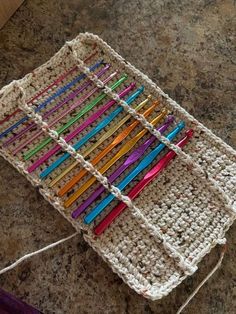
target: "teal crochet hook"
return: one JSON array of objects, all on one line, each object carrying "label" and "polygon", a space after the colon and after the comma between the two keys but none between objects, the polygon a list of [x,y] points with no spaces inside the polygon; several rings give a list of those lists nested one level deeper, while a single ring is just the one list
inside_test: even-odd
[{"label": "teal crochet hook", "polygon": [[[117,186],[120,190],[123,190],[138,174],[151,164],[151,163],[160,153],[165,147],[165,144],[161,143],[158,145],[145,157],[142,160],[136,167],[136,168],[131,171]],[[84,223],[89,224],[103,211],[105,207],[107,207],[110,203],[115,197],[113,194],[110,194],[100,202],[89,214],[85,216],[84,221]],[[180,122],[175,129],[170,132],[166,137],[170,141],[174,139],[181,131],[185,126],[185,122]]]},{"label": "teal crochet hook", "polygon": [[[99,132],[109,124],[119,113],[123,111],[123,107],[119,106],[116,110],[113,111],[110,115],[105,118],[94,128],[88,133],[79,141],[72,147],[76,150],[77,150],[82,147],[85,143]],[[45,178],[66,160],[70,157],[70,153],[64,153],[63,155],[54,162],[48,167],[40,173],[40,178],[43,179]],[[127,98],[126,103],[129,105],[144,91],[144,87],[142,86],[134,92],[131,96]]]}]

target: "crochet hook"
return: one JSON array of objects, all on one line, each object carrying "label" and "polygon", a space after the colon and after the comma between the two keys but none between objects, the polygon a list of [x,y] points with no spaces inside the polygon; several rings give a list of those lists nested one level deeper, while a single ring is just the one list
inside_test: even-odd
[{"label": "crochet hook", "polygon": [[[77,65],[76,65],[61,75],[49,85],[47,86],[39,92],[34,95],[28,102],[27,100],[27,104],[29,104],[33,102],[48,91],[55,87],[59,85],[61,81],[62,81],[68,76],[74,72],[78,68]],[[0,121],[0,125],[7,121],[21,111],[18,107],[17,109],[10,114],[8,114],[5,118]],[[95,51],[87,57],[84,61],[86,63],[95,56],[98,52],[99,51]]]},{"label": "crochet hook", "polygon": [[[131,118],[131,114],[127,114],[123,119],[118,122],[117,122],[106,132],[91,146],[88,148],[86,150],[83,155],[84,156],[86,156],[90,154],[91,153],[106,140],[111,136],[123,125]],[[135,108],[136,111],[138,111],[144,107],[148,102],[151,98],[151,96],[150,94],[147,98],[136,107]]]},{"label": "crochet hook", "polygon": [[[108,96],[104,93],[102,93],[98,96],[82,109],[76,114],[76,116],[71,118],[66,124],[61,127],[57,129],[58,134],[62,133],[68,128],[81,118],[83,115],[89,111],[102,100]],[[61,120],[61,118],[65,116],[72,111],[77,107],[82,104],[85,100],[85,99],[89,98],[91,94],[92,94],[100,88],[96,87],[92,91],[83,98],[77,102],[69,108],[62,112],[62,114],[55,119],[50,125],[50,127],[60,120]],[[29,151],[24,155],[24,159],[27,160],[30,158],[52,141],[51,137],[47,137],[34,148]],[[112,85],[110,87],[113,91],[127,79],[127,75],[125,74],[117,81]],[[115,76],[118,72],[116,71],[113,73],[102,82],[105,84]],[[42,130],[41,133],[43,132]]]},{"label": "crochet hook", "polygon": [[[143,159],[138,165],[138,166],[129,173],[117,186],[118,189],[123,190],[138,174],[151,164],[151,163],[160,153],[165,147],[165,144],[161,143],[158,145],[149,153]],[[110,194],[100,202],[90,213],[86,215],[84,219],[84,223],[89,224],[106,208],[115,197],[113,194]],[[173,140],[181,131],[184,127],[185,126],[184,122],[180,122],[174,130],[168,134],[166,138],[169,140]]]},{"label": "crochet hook", "polygon": [[[116,101],[112,99],[112,100],[109,101],[99,109],[93,114],[86,119],[81,125],[65,137],[65,141],[68,142],[81,132],[88,126],[92,124],[94,122],[104,113],[111,107],[115,104]],[[57,144],[51,149],[47,152],[29,167],[27,170],[30,174],[33,171],[57,152],[61,150],[61,146]],[[131,84],[119,93],[118,94],[120,98],[122,98],[126,96],[130,91],[134,89],[136,84],[135,83],[131,83]]]},{"label": "crochet hook", "polygon": [[[44,120],[51,116],[52,114],[71,100],[72,100],[85,90],[87,88],[94,83],[90,80],[87,80],[86,82],[70,93],[61,101],[54,106],[43,114],[43,116],[42,116]],[[29,124],[19,132],[11,137],[6,141],[4,142],[3,146],[5,147],[12,143],[16,140],[20,138],[28,131],[33,128],[37,127],[37,125],[33,122]],[[95,73],[95,74],[98,78],[102,76],[110,68],[110,64],[106,64],[103,68]],[[20,150],[13,150],[17,152]]]},{"label": "crochet hook", "polygon": [[[152,181],[160,174],[162,170],[166,168],[170,162],[176,155],[177,154],[173,151],[171,150],[166,153],[148,173],[144,176],[142,180],[133,187],[128,194],[128,197],[132,200],[134,200],[148,184]],[[121,202],[119,204],[108,213],[94,229],[94,234],[99,235],[106,230],[109,225],[122,213],[127,206],[125,203]],[[193,135],[193,129],[186,131],[185,135],[176,145],[181,148],[184,147],[191,138]]]},{"label": "crochet hook", "polygon": [[[119,167],[110,175],[108,179],[110,183],[111,183],[117,179],[124,171],[138,160],[143,156],[150,145],[156,140],[156,136],[152,136],[147,140],[130,154],[123,164]],[[94,200],[98,198],[105,189],[102,185],[98,188],[98,189],[89,196],[72,214],[72,218],[77,218]],[[85,187],[84,186],[88,187],[89,183],[93,178],[93,182],[95,181],[94,177],[93,177],[82,186],[81,189],[76,192],[66,201],[65,200],[64,206],[67,207],[74,201],[85,191]],[[170,125],[174,121],[174,117],[173,116],[169,116],[166,121],[162,126],[157,129],[161,134],[165,132]],[[99,170],[102,175],[104,172],[103,169]]]},{"label": "crochet hook", "polygon": [[[44,108],[54,99],[59,96],[67,90],[86,77],[86,75],[85,74],[81,74],[70,82],[61,88],[48,98],[35,109],[35,112],[38,112]],[[23,123],[29,119],[28,116],[25,116],[19,120],[1,133],[0,135],[0,139],[12,131]],[[90,71],[93,71],[100,66],[103,62],[103,60],[100,60],[100,61],[91,67],[90,66]]]},{"label": "crochet hook", "polygon": [[[121,133],[117,135],[113,141],[94,158],[90,161],[92,165],[96,165],[99,161],[115,147],[125,139],[139,123],[139,122],[140,121],[136,120],[128,126]],[[58,195],[62,196],[76,184],[87,172],[84,168],[79,173],[72,178],[68,183],[59,190]],[[64,170],[56,179],[58,178],[57,182],[53,182],[55,179],[50,183],[50,187],[56,184],[63,177],[77,165],[79,163],[76,161],[73,163]],[[158,104],[158,101],[154,101],[151,106],[151,107],[146,110],[143,114],[145,118],[149,116],[153,111]],[[82,153],[84,158],[88,155],[88,151]]]},{"label": "crochet hook", "polygon": [[[98,133],[110,123],[119,113],[123,111],[123,107],[119,106],[116,110],[113,111],[110,115],[105,118],[94,128],[88,133],[80,140],[72,147],[76,150],[77,150],[81,147],[90,139]],[[65,153],[59,158],[43,171],[40,174],[40,179],[45,178],[60,165],[71,156],[69,153]],[[132,103],[143,91],[144,87],[142,86],[127,99],[126,102],[128,105]]]}]

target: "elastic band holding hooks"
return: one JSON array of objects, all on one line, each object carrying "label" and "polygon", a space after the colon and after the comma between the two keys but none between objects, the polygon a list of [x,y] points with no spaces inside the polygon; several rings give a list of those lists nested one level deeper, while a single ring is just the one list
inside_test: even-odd
[{"label": "elastic band holding hooks", "polygon": [[[227,247],[225,243],[222,248],[222,250],[218,261],[214,268],[208,273],[208,274],[200,283],[188,298],[182,305],[178,310],[176,314],[178,314],[182,313],[182,312],[190,302],[196,295],[204,284],[210,279],[213,275],[220,267],[222,263],[224,256],[226,252]],[[224,239],[223,239],[224,240],[223,242],[227,241]]]}]

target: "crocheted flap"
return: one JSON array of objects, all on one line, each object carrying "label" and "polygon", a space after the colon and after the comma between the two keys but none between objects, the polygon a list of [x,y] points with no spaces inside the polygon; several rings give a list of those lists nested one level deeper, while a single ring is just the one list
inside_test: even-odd
[{"label": "crocheted flap", "polygon": [[[224,242],[225,233],[235,219],[236,208],[236,169],[235,165],[236,155],[235,151],[201,124],[170,98],[146,76],[129,64],[97,36],[86,33],[69,42],[53,57],[48,62],[18,81],[14,81],[0,91],[0,132],[2,133],[0,154],[30,180],[32,184],[38,187],[40,192],[76,229],[84,231],[84,238],[127,284],[145,297],[155,300],[167,294],[185,278],[196,270],[199,262],[216,244]],[[66,97],[70,97],[70,90],[63,88],[63,94],[58,94],[59,76],[66,71],[70,73],[60,81],[63,87],[74,81],[76,74],[86,73],[90,80],[84,90],[80,81],[74,86],[80,89],[80,95],[73,95],[73,101],[79,102],[83,99],[83,108],[103,92],[106,97],[90,110],[89,114],[85,112],[79,121],[80,125],[93,113],[106,104],[109,99],[114,98],[123,109],[116,123],[127,116],[127,110],[130,115],[128,122],[122,125],[119,130],[125,130],[130,122],[140,121],[133,131],[127,136],[127,141],[142,130],[146,130],[143,139],[149,138],[151,133],[171,148],[176,150],[177,156],[165,170],[143,190],[141,194],[132,202],[126,196],[135,183],[134,181],[121,192],[108,182],[107,177],[117,168],[117,163],[109,168],[103,177],[99,170],[118,150],[117,146],[93,167],[90,162],[114,139],[117,134],[113,134],[91,152],[89,158],[83,159],[92,145],[97,142],[109,129],[104,129],[76,153],[63,139],[78,126],[70,125],[68,131],[57,133],[70,118],[77,117],[82,108],[74,105],[73,110],[64,112],[69,108],[62,105]],[[96,226],[110,210],[122,200],[129,206],[101,236],[96,237],[93,232],[93,225],[87,225],[83,223],[84,213],[76,219],[71,218],[71,213],[87,199],[102,182],[106,189],[101,196],[111,193],[117,197],[94,222]],[[175,122],[184,121],[187,128],[194,129],[194,135],[189,144],[182,151],[173,146],[154,129],[150,122],[161,112],[164,107],[175,116]],[[112,92],[118,93],[133,82],[145,88],[136,105],[151,95],[154,100],[158,99],[159,105],[146,118],[134,109],[129,110],[128,106]],[[96,59],[110,65],[102,79],[103,84],[86,68],[94,66],[94,58],[84,61],[87,56],[93,54],[95,45]],[[43,180],[39,174],[48,166],[62,156],[63,150],[69,152],[68,159]],[[68,206],[64,203],[73,192],[82,187],[93,175],[97,179],[81,196]],[[58,191],[83,169],[88,170],[82,178],[73,185],[73,189],[66,192],[62,197],[58,197]],[[84,129],[70,140],[72,145],[85,136],[97,124],[90,124]],[[29,171],[34,164],[49,151],[56,148],[57,153],[53,154],[33,171]],[[123,73],[127,76],[124,82],[113,92],[105,86],[111,86]],[[58,181],[64,168],[71,165],[76,160],[75,166]],[[47,103],[49,98],[51,102],[48,109],[37,110],[38,106]],[[128,168],[119,177],[119,182],[127,176]],[[118,162],[120,166],[127,156],[122,156]],[[105,117],[112,112],[111,108],[105,112]],[[143,177],[141,173],[136,179],[136,183]],[[51,106],[56,103],[58,107],[54,111]],[[68,106],[72,105],[72,100],[68,98]],[[90,98],[86,99],[87,92],[91,92]],[[150,146],[147,151],[151,151],[154,146]],[[16,125],[21,118],[23,123]],[[149,168],[156,164],[151,162]],[[10,130],[15,123],[15,129]],[[34,149],[40,145],[41,149]],[[55,90],[57,94],[55,103]],[[99,198],[94,204],[98,204]]]}]

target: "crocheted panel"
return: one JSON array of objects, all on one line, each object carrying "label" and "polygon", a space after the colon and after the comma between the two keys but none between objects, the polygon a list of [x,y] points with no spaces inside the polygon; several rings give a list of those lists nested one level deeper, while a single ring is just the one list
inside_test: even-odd
[{"label": "crocheted panel", "polygon": [[[28,119],[1,139],[1,155],[9,161],[35,185],[39,187],[41,194],[70,221],[77,230],[82,229],[85,233],[85,238],[90,244],[133,289],[151,299],[157,299],[167,294],[187,276],[195,271],[197,264],[217,243],[221,243],[235,216],[236,175],[235,162],[235,151],[204,127],[167,96],[144,75],[127,63],[99,38],[90,34],[83,34],[64,47],[48,62],[21,80],[4,87],[0,92],[1,102],[0,133],[28,115]],[[127,74],[127,79],[113,91],[117,94],[135,81],[137,88],[143,85],[145,89],[141,96],[131,105],[133,109],[150,95],[152,99],[139,110],[132,113],[127,121],[119,129],[120,133],[139,118],[136,113],[145,114],[153,100],[158,100],[158,105],[145,117],[144,122],[140,121],[124,140],[128,141],[145,128],[144,141],[150,137],[149,123],[165,109],[175,116],[175,125],[183,119],[187,129],[194,128],[194,136],[184,150],[187,155],[180,155],[136,198],[132,205],[127,201],[129,208],[99,237],[95,237],[92,231],[93,225],[88,226],[83,224],[84,213],[76,220],[71,218],[71,213],[87,199],[102,183],[97,180],[69,206],[65,207],[63,202],[94,176],[88,171],[60,199],[57,192],[86,166],[80,156],[86,156],[86,161],[90,162],[115,139],[118,133],[113,134],[87,155],[88,150],[109,130],[109,126],[102,130],[79,150],[79,156],[74,155],[61,164],[44,181],[39,178],[40,173],[48,166],[64,154],[64,150],[70,151],[70,146],[66,147],[53,133],[47,133],[47,129],[57,130],[63,127],[70,118],[76,117],[87,104],[93,102],[102,91],[108,94],[95,106],[80,118],[79,123],[83,122],[111,99],[110,91],[98,86],[96,81],[85,81],[90,83],[70,100],[71,89],[66,90],[54,99],[38,113],[47,124],[44,128],[26,106],[31,106],[31,110],[36,108],[54,94],[58,87],[52,84],[63,73],[69,70],[70,74],[60,82],[62,86],[71,83],[77,76],[85,71],[84,66],[92,67],[96,60],[100,60],[111,66],[99,79],[109,86],[115,83],[122,75]],[[102,119],[110,114],[118,104],[108,109],[100,118],[70,140],[69,144],[73,145],[84,137]],[[31,173],[27,171],[38,159],[54,148],[58,142],[59,150]],[[121,148],[118,144],[94,166],[97,171],[114,156]],[[106,178],[127,159],[125,154],[103,174]],[[95,225],[120,201],[116,199],[102,213],[96,220]],[[75,122],[59,135],[64,138],[79,126]],[[94,206],[111,191],[104,180],[106,189],[87,211]],[[126,196],[133,185],[143,177],[142,172],[122,193]],[[127,107],[122,111],[113,123],[118,123],[127,116]],[[80,62],[93,53],[96,42],[96,56],[85,63]],[[73,167],[59,181],[57,176],[74,163]],[[84,81],[79,81],[73,86],[73,91],[83,88]],[[128,169],[113,183],[116,185],[127,176]],[[22,88],[28,104],[22,109]],[[24,157],[41,144],[41,148],[28,158]],[[64,103],[65,98],[69,99],[66,104],[53,111],[53,106]],[[69,112],[65,111],[76,102],[79,104]],[[51,88],[36,98],[50,83]],[[147,153],[157,145],[155,141],[148,149]],[[103,182],[103,177],[98,173],[98,179]],[[6,120],[16,110],[17,114]],[[141,142],[136,142],[134,149],[139,146]],[[182,137],[183,133],[177,137],[175,141]],[[149,165],[149,169],[154,165],[155,161]],[[88,92],[91,96],[86,99]],[[56,182],[51,186],[52,181]]]}]

